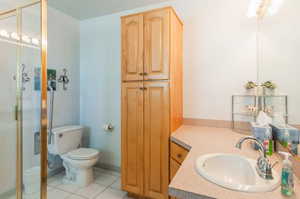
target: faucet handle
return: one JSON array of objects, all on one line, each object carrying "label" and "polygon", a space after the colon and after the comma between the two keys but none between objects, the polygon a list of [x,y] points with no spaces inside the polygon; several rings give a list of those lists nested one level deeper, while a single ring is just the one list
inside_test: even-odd
[{"label": "faucet handle", "polygon": [[266,168],[270,167],[269,164],[270,166],[269,160],[266,158],[262,156],[257,160],[257,165],[260,170],[266,170]]},{"label": "faucet handle", "polygon": [[279,163],[277,160],[276,162],[272,164],[270,162],[266,168],[266,179],[272,179],[270,180],[274,179],[272,169]]}]

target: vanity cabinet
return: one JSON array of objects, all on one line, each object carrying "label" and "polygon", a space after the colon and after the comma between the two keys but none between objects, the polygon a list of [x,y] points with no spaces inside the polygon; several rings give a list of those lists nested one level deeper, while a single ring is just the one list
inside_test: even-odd
[{"label": "vanity cabinet", "polygon": [[[171,142],[170,147],[171,151],[170,162],[170,182],[174,178],[182,163],[188,154],[190,152],[184,148],[173,142]],[[171,199],[176,199],[175,197],[171,197]]]},{"label": "vanity cabinet", "polygon": [[171,142],[171,158],[180,164],[182,164],[182,163],[186,157],[188,153],[188,151],[182,147],[177,144],[173,142]]},{"label": "vanity cabinet", "polygon": [[121,18],[122,22],[122,148],[122,161],[121,165],[122,177],[122,189],[141,198],[162,199],[169,199],[168,192],[170,164],[169,162],[170,152],[170,145],[169,141],[171,133],[182,125],[182,62],[182,37],[183,25],[171,7],[163,8],[127,16]]}]

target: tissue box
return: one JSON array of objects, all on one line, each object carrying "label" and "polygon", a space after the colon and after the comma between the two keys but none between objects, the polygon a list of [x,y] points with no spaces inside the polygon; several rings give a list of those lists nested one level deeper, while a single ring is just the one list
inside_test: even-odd
[{"label": "tissue box", "polygon": [[[249,123],[251,124],[251,128],[253,136],[263,142],[264,141],[268,139],[269,139],[271,138],[267,136],[267,131],[271,132],[271,130],[272,130],[270,126],[260,126],[254,122]],[[255,143],[253,146],[256,151],[258,148],[258,147]]]},{"label": "tissue box", "polygon": [[251,128],[253,136],[257,138],[262,141],[267,140],[265,139],[270,139],[267,136],[267,131],[270,131],[271,133],[271,129],[272,130],[270,126],[260,126],[255,123],[256,122],[251,122],[250,125],[251,123]]},{"label": "tissue box", "polygon": [[287,130],[289,134],[289,138],[291,143],[295,143],[299,144],[300,136],[300,131],[298,129],[288,125],[285,127],[280,127],[276,125],[272,124],[271,123],[272,130],[275,137],[278,141],[284,141],[284,134],[286,130]]}]

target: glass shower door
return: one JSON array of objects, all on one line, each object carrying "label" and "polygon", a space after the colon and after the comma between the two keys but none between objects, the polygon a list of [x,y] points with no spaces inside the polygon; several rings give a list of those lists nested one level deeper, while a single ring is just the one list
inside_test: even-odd
[{"label": "glass shower door", "polygon": [[23,198],[38,199],[40,196],[40,174],[41,170],[40,163],[41,156],[40,155],[40,127],[41,113],[40,109],[41,105],[40,73],[41,65],[41,56],[40,41],[41,29],[40,4],[36,4],[22,9],[21,17],[22,19],[22,27],[21,25],[23,41],[21,48],[20,61],[21,67],[22,97],[22,131],[23,135],[22,142],[22,154],[23,158],[22,163],[23,172],[22,174]]},{"label": "glass shower door", "polygon": [[16,197],[17,190],[21,189],[22,176],[20,175],[22,166],[21,141],[20,143],[22,132],[21,102],[20,77],[20,56],[21,50],[18,44],[18,36],[20,33],[20,23],[17,10],[16,10],[0,15],[0,36],[1,34],[0,43],[1,56],[0,63],[0,81],[2,89],[0,100],[0,163],[0,198],[7,198]]},{"label": "glass shower door", "polygon": [[0,12],[0,81],[2,89],[0,96],[0,199],[46,198],[47,160],[47,128],[47,109],[46,105],[47,98],[46,81],[47,77],[44,72],[47,70],[46,61],[47,53],[46,14],[47,0],[41,0],[24,6],[4,12]]}]

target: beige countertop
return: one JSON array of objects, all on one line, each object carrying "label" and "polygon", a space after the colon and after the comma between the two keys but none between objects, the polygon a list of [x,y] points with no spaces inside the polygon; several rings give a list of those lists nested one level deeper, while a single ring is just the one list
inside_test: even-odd
[{"label": "beige countertop", "polygon": [[[280,186],[275,190],[271,192],[261,193],[247,193],[234,191],[220,187],[206,180],[196,173],[195,166],[195,160],[201,155],[209,153],[234,153],[246,156],[247,158],[257,159],[260,153],[251,149],[250,145],[245,143],[241,151],[235,147],[235,145],[239,139],[246,136],[234,132],[230,129],[194,126],[182,126],[171,136],[171,140],[186,148],[190,151],[180,168],[171,182],[169,188],[170,195],[183,199],[205,199],[209,198],[226,199],[288,199],[286,198],[295,199],[300,199],[300,181],[295,177],[295,195],[291,197],[285,197],[281,195]],[[281,172],[281,160],[278,154],[274,154],[271,158],[272,163],[280,159],[280,164],[277,164],[274,169],[279,173]]]}]

